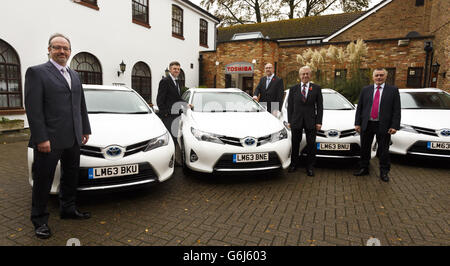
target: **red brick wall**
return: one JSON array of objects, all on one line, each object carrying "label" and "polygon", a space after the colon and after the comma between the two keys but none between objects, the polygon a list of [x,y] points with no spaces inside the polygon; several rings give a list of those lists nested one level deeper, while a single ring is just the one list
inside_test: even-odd
[{"label": "red brick wall", "polygon": [[420,35],[425,36],[430,34],[429,27],[429,20],[431,8],[431,0],[425,0],[425,6],[415,6],[416,0],[393,0],[393,1],[342,33],[331,40],[332,42],[355,40],[359,38],[366,40],[376,39],[399,38],[404,37],[410,32],[415,31],[419,33]]}]

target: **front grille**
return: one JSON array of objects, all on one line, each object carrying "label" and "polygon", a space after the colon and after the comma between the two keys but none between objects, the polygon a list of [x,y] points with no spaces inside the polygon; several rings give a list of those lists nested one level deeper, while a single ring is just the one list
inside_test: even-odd
[{"label": "front grille", "polygon": [[438,135],[434,129],[425,128],[421,127],[413,126],[411,127],[418,132],[418,133],[427,135],[434,136],[438,137]]},{"label": "front grille", "polygon": [[124,184],[146,180],[153,180],[157,182],[158,178],[156,173],[149,163],[140,163],[139,166],[139,173],[134,175],[124,176],[111,177],[107,178],[91,179],[88,178],[88,168],[80,168],[79,173],[79,180],[78,187],[80,188],[89,187],[104,186]]},{"label": "front grille", "polygon": [[[343,138],[351,136],[354,136],[356,133],[355,129],[350,129],[346,130],[340,131],[339,138]],[[317,136],[325,138],[329,138],[325,131],[323,130],[318,130],[316,134]]]},{"label": "front grille", "polygon": [[91,157],[104,158],[104,156],[100,148],[91,146],[84,145],[80,147],[80,154],[83,155]]},{"label": "front grille", "polygon": [[233,154],[224,154],[218,161],[214,167],[215,171],[217,169],[240,169],[259,168],[275,166],[281,166],[281,162],[276,152],[270,152],[269,155],[269,160],[267,161],[259,162],[237,163],[233,163]]},{"label": "front grille", "polygon": [[[102,153],[102,148],[98,147],[84,145],[80,147],[80,154],[85,156],[101,158],[105,158],[103,152]],[[149,141],[150,140],[146,140],[135,144],[130,145],[125,147],[126,149],[124,156],[125,157],[145,150]]]},{"label": "front grille", "polygon": [[415,152],[419,153],[423,153],[439,155],[445,155],[450,156],[450,151],[448,150],[442,150],[432,149],[428,149],[428,142],[426,141],[417,141],[408,149],[408,153]]},{"label": "front grille", "polygon": [[341,131],[340,138],[344,138],[346,137],[353,136],[357,133],[355,129],[351,129],[347,130]]},{"label": "front grille", "polygon": [[[218,138],[225,144],[236,146],[243,147],[241,140],[241,139],[233,137],[222,136]],[[270,142],[271,138],[271,135],[267,135],[259,138],[257,138],[257,147],[267,143]]]}]

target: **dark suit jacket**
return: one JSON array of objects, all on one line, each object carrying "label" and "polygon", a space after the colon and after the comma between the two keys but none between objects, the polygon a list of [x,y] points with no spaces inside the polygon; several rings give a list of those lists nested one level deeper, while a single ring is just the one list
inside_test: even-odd
[{"label": "dark suit jacket", "polygon": [[[381,102],[379,108],[379,131],[388,133],[387,132],[389,128],[393,128],[398,130],[400,127],[401,112],[399,91],[397,87],[392,86],[385,84],[381,98]],[[355,118],[355,125],[361,126],[361,130],[365,131],[370,117],[375,89],[374,85],[369,85],[362,89],[357,107]]]},{"label": "dark suit jacket", "polygon": [[25,77],[25,103],[27,118],[29,123],[31,134],[29,146],[34,148],[40,143],[49,140],[51,145],[51,149],[63,149],[72,147],[75,140],[81,146],[83,134],[91,134],[90,124],[88,117],[84,94],[80,80],[77,73],[70,69],[69,70],[71,78],[71,90],[66,80],[56,67],[50,61],[40,65],[28,68]]},{"label": "dark suit jacket", "polygon": [[[176,102],[183,101],[177,87],[170,76],[162,78],[159,84],[157,98],[157,104],[159,111],[159,116],[162,117],[171,114],[172,107]],[[174,113],[175,116],[179,113]]]},{"label": "dark suit jacket", "polygon": [[306,102],[302,101],[301,87],[300,83],[290,88],[289,92],[287,109],[288,113],[288,121],[291,125],[291,128],[295,128],[299,129],[301,128],[314,129],[316,124],[322,124],[323,112],[323,99],[321,89],[319,85],[314,84],[310,82],[310,87],[307,96]]},{"label": "dark suit jacket", "polygon": [[260,96],[259,102],[266,102],[269,113],[272,109],[271,102],[278,102],[278,106],[277,110],[281,110],[281,107],[283,102],[284,90],[284,85],[282,79],[274,75],[271,82],[269,84],[268,88],[266,89],[267,76],[262,77],[254,92],[254,96]]}]

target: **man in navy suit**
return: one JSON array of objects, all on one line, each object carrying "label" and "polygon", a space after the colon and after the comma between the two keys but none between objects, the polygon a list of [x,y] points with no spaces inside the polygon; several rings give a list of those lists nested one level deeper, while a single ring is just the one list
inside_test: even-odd
[{"label": "man in navy suit", "polygon": [[60,218],[65,219],[86,219],[90,217],[89,213],[79,212],[76,207],[76,196],[80,158],[80,146],[88,141],[91,132],[84,95],[81,83],[77,73],[67,67],[67,62],[70,57],[71,51],[70,39],[61,34],[55,34],[50,37],[48,47],[50,60],[46,63],[28,68],[25,77],[25,106],[31,134],[29,146],[34,149],[34,159],[32,167],[33,178],[32,201],[31,220],[35,228],[35,233],[38,238],[49,238],[51,233],[48,223],[49,214],[47,210],[47,203],[57,164],[60,160],[62,173],[60,181]]},{"label": "man in navy suit", "polygon": [[176,103],[183,102],[181,95],[181,88],[179,80],[179,75],[181,71],[180,63],[176,61],[169,63],[169,75],[165,77],[160,81],[158,89],[157,100],[157,104],[159,111],[158,115],[161,119],[169,132],[170,132],[174,138],[178,130],[175,128],[171,129],[173,123],[179,115]]},{"label": "man in navy suit", "polygon": [[361,139],[360,169],[353,174],[356,176],[369,175],[370,149],[375,135],[378,143],[378,149],[377,153],[379,157],[380,177],[382,181],[389,182],[390,161],[389,150],[391,135],[395,134],[400,127],[401,114],[400,97],[398,88],[385,83],[388,72],[384,69],[378,68],[373,71],[373,78],[374,84],[367,86],[362,89],[357,107],[355,118],[355,130],[360,133]]},{"label": "man in navy suit", "polygon": [[302,137],[303,129],[305,132],[307,144],[306,148],[307,158],[306,171],[308,176],[314,176],[313,166],[314,166],[316,154],[316,132],[321,129],[322,125],[323,111],[323,98],[320,86],[310,82],[312,71],[310,67],[305,66],[299,69],[299,73],[301,83],[290,88],[288,98],[288,104],[287,109],[289,126],[292,132],[292,143],[291,164],[288,171],[293,173],[296,169],[299,161],[299,147]]},{"label": "man in navy suit", "polygon": [[266,76],[262,77],[254,92],[253,98],[258,101],[262,103],[267,103],[267,111],[275,115],[277,111],[280,111],[282,105],[284,93],[284,87],[283,80],[275,75],[274,72],[273,65],[269,63],[265,65],[265,72]]}]

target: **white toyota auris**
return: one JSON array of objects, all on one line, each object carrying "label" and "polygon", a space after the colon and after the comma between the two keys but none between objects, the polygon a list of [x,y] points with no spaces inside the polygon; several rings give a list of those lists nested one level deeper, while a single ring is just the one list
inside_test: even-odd
[{"label": "white toyota auris", "polygon": [[[343,159],[360,158],[360,136],[355,130],[354,122],[356,109],[354,105],[350,102],[342,95],[334,90],[330,89],[322,89],[323,101],[323,114],[322,129],[317,132],[316,139],[316,156],[319,158],[332,158]],[[289,95],[289,90],[287,90],[282,108],[282,111],[280,119],[286,124],[288,120],[287,115],[287,99]],[[303,154],[303,151],[306,146],[306,139],[304,132],[300,146],[300,153]],[[376,143],[374,139],[373,147],[371,151],[371,156],[374,157],[376,153]]]},{"label": "white toyota auris", "polygon": [[391,138],[392,144],[390,148],[390,152],[395,154],[425,156],[438,158],[446,158],[450,159],[450,94],[439,89],[433,88],[427,88],[423,89],[400,89],[401,109],[401,129]]},{"label": "white toyota auris", "polygon": [[183,99],[193,107],[184,108],[180,119],[178,137],[178,142],[180,146],[183,168],[205,173],[241,171],[253,171],[277,169],[281,168],[286,169],[290,163],[290,151],[291,143],[289,130],[279,120],[269,113],[246,93],[238,89],[200,89],[196,88],[189,90],[182,95]]},{"label": "white toyota auris", "polygon": [[[142,98],[133,89],[117,86],[83,85],[92,133],[87,144],[81,147],[78,191],[107,189],[134,186],[162,182],[170,178],[174,171],[174,155],[175,149],[173,140],[161,121]],[[57,194],[59,190],[61,169],[58,162],[51,190],[51,194]],[[29,183],[33,184],[32,174],[33,148],[28,148]]]}]

